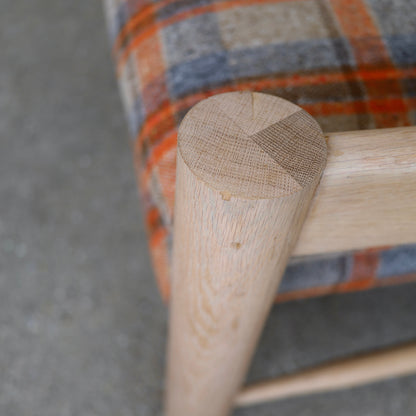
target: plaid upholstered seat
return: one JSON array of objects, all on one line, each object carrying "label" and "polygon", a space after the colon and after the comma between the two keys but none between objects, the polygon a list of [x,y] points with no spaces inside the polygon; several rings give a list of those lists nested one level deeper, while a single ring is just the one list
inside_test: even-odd
[{"label": "plaid upholstered seat", "polygon": [[[169,272],[175,176],[176,139],[177,127],[190,106],[211,95],[232,90],[254,90],[278,95],[301,106],[315,117],[325,131],[337,131],[412,125],[416,122],[416,0],[411,0],[105,0],[109,30],[124,104],[134,145],[138,179],[140,186],[155,273],[163,298],[169,295]],[[416,280],[416,245],[398,247],[378,247],[359,252],[333,255],[325,259],[311,259],[289,266],[280,289],[279,298],[283,300],[336,292],[364,289],[387,284]]]}]

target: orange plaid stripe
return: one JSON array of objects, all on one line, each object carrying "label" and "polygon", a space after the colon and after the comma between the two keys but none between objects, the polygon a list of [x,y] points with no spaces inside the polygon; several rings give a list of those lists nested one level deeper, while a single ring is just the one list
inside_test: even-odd
[{"label": "orange plaid stripe", "polygon": [[[359,69],[373,68],[376,67],[386,69],[393,72],[397,72],[379,32],[363,0],[330,0],[331,5],[340,25],[354,52],[355,59]],[[391,112],[395,115],[394,125],[410,125],[407,113],[408,110],[406,101],[403,98],[403,89],[398,76],[390,78],[382,78],[376,80],[372,78],[363,79],[369,101],[368,112],[374,112],[374,118],[377,128],[388,127],[392,126]],[[378,106],[372,107],[370,103],[373,97],[380,97],[380,90],[388,91],[389,95],[394,97],[389,105],[384,108],[389,111],[374,111]],[[377,51],[376,55],[373,51]]]}]

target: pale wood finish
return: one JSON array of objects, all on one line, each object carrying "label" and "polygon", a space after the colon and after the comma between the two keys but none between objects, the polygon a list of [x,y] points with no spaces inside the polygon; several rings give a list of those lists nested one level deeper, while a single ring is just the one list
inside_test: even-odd
[{"label": "pale wood finish", "polygon": [[[326,149],[324,138],[317,124],[297,107],[283,100],[262,94],[229,93],[202,101],[187,114],[179,130],[176,185],[172,291],[170,309],[166,411],[167,416],[224,416],[228,414],[243,380],[285,267],[301,228],[311,199],[325,165]],[[281,125],[289,116],[296,128],[287,130],[283,136],[279,136]],[[281,143],[278,155],[273,145],[275,139]]]},{"label": "pale wood finish", "polygon": [[298,256],[313,255],[375,247],[414,243],[416,239],[416,127],[403,127],[403,128],[369,130],[327,134],[328,154],[327,165],[309,211],[293,255]]},{"label": "pale wood finish", "polygon": [[410,344],[376,352],[324,365],[305,371],[249,386],[242,390],[237,397],[235,405],[242,406],[252,405],[268,401],[315,393],[327,392],[350,388],[391,378],[409,375],[416,372],[416,343]]}]

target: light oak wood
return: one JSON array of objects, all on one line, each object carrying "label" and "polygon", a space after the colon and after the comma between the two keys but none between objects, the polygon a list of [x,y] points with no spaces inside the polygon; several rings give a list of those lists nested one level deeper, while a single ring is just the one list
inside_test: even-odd
[{"label": "light oak wood", "polygon": [[229,93],[209,98],[199,103],[187,114],[179,129],[173,253],[173,278],[170,308],[166,410],[167,416],[224,416],[228,414],[243,380],[288,259],[296,242],[311,200],[325,165],[326,157],[326,144],[322,133],[316,122],[300,108],[279,98],[257,93]]},{"label": "light oak wood", "polygon": [[416,242],[416,127],[403,127],[403,128],[369,130],[327,134],[328,154],[327,165],[316,193],[293,254],[295,256],[315,255],[374,247],[399,245]]},{"label": "light oak wood", "polygon": [[315,393],[327,392],[350,388],[391,378],[404,376],[416,373],[416,343],[410,344],[376,352],[328,364],[312,369],[247,387],[240,392],[236,400],[236,405],[241,406],[253,405],[264,402]]}]

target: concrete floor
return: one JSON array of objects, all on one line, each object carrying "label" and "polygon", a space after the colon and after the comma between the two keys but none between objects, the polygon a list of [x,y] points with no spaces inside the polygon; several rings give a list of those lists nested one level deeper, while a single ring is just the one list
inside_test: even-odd
[{"label": "concrete floor", "polygon": [[[3,0],[0,22],[0,402],[0,416],[152,416],[161,414],[165,339],[167,314],[153,282],[138,202],[128,139],[112,68],[100,1],[33,0],[25,1]],[[280,305],[274,308],[250,372],[250,380],[285,373],[340,356],[416,338],[416,284],[401,287]],[[375,415],[416,416],[416,376],[349,391],[307,397],[236,411],[236,415],[324,416]]]}]

